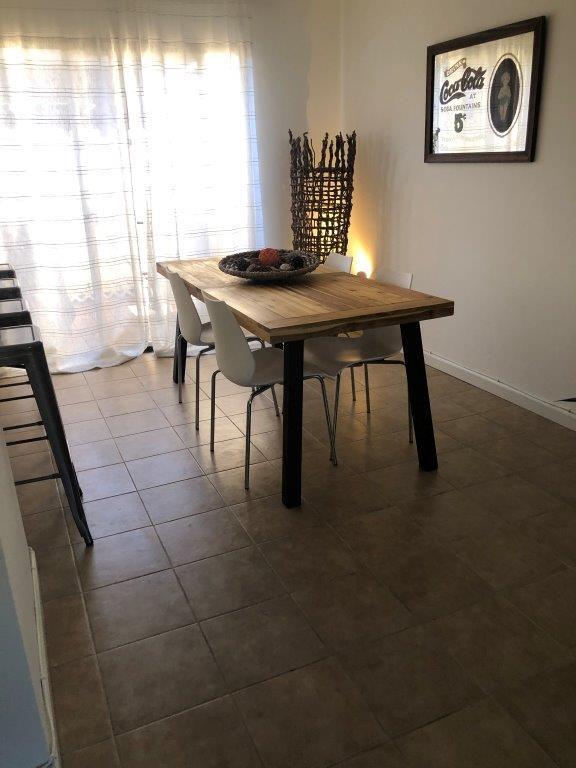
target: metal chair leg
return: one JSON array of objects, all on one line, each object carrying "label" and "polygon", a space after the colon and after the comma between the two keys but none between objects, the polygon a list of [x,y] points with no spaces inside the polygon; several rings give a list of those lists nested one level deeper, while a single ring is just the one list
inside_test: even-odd
[{"label": "metal chair leg", "polygon": [[214,453],[215,431],[215,412],[216,390],[216,377],[220,371],[218,369],[213,372],[211,379],[211,412],[210,439],[210,451]]},{"label": "metal chair leg", "polygon": [[195,392],[195,427],[198,432],[199,429],[199,414],[200,392],[200,365],[201,351],[196,357],[195,363],[196,369]]},{"label": "metal chair leg", "polygon": [[337,464],[337,459],[336,452],[334,431],[331,420],[330,415],[329,405],[325,383],[324,378],[320,376],[314,376],[319,381],[321,388],[328,431],[330,444],[330,459],[335,467]]},{"label": "metal chair leg", "polygon": [[275,387],[273,385],[271,388],[272,397],[277,418],[278,417],[280,417],[280,412],[278,403],[275,391]]},{"label": "metal chair leg", "polygon": [[355,380],[354,367],[351,366],[350,369],[351,382],[352,392],[352,398],[353,402],[356,402],[356,393]]},{"label": "metal chair leg", "polygon": [[367,413],[371,412],[370,396],[369,379],[369,372],[367,363],[364,364],[365,386],[365,391],[366,401]]},{"label": "metal chair leg", "polygon": [[336,458],[335,451],[336,442],[337,422],[338,415],[339,397],[340,385],[341,373],[338,373],[336,377],[335,397],[334,402],[334,408],[332,425],[333,438],[334,450],[334,454],[333,458]]},{"label": "metal chair leg", "polygon": [[258,392],[253,391],[248,399],[246,415],[246,435],[245,458],[245,479],[244,483],[245,491],[249,489],[250,459],[250,449],[252,408],[252,401]]},{"label": "metal chair leg", "polygon": [[182,404],[182,396],[183,376],[182,355],[181,340],[183,336],[179,335],[176,342],[176,347],[175,352],[177,359],[177,369],[178,391],[178,396],[179,404]]}]

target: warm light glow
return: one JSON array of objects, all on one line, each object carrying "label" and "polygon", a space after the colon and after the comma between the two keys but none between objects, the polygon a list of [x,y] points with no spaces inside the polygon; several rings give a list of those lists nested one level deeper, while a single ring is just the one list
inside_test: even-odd
[{"label": "warm light glow", "polygon": [[354,274],[358,274],[360,272],[364,272],[369,278],[372,273],[374,268],[372,255],[367,250],[360,242],[357,241],[352,243],[349,249],[353,257],[353,263],[352,270]]}]

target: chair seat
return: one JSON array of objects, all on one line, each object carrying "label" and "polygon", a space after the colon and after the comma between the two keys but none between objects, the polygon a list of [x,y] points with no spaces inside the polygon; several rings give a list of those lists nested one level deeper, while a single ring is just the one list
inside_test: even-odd
[{"label": "chair seat", "polygon": [[[273,384],[282,384],[284,376],[284,354],[282,350],[274,348],[268,348],[254,351],[253,354],[255,365],[252,381],[245,386],[265,386]],[[317,366],[309,362],[305,362],[304,367],[304,379],[313,376],[319,375],[323,372]]]},{"label": "chair seat", "polygon": [[339,371],[356,364],[373,361],[392,356],[400,351],[394,340],[382,337],[378,338],[371,334],[365,334],[361,337],[356,338],[338,337],[322,337],[309,340],[305,342],[305,362],[316,366],[331,376],[336,376]]},{"label": "chair seat", "polygon": [[[210,322],[204,322],[201,329],[200,340],[201,344],[206,345],[214,345],[215,343],[214,333]],[[242,328],[243,333],[249,340],[253,340],[257,338],[250,332]]]}]

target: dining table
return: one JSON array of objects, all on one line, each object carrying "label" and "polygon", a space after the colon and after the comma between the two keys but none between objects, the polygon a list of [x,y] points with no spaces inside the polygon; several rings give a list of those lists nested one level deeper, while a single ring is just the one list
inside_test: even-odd
[{"label": "dining table", "polygon": [[[283,416],[282,495],[283,504],[290,509],[301,505],[303,379],[305,341],[315,337],[348,333],[381,326],[400,325],[409,396],[420,470],[428,472],[437,470],[438,464],[420,326],[421,322],[454,315],[454,301],[347,273],[322,265],[313,272],[293,280],[259,283],[226,274],[220,270],[218,257],[185,260],[157,262],[157,272],[166,277],[171,271],[179,274],[192,296],[201,301],[206,297],[226,302],[241,326],[263,341],[284,348]],[[176,340],[180,334],[177,324]],[[177,381],[176,367],[173,379]]]}]

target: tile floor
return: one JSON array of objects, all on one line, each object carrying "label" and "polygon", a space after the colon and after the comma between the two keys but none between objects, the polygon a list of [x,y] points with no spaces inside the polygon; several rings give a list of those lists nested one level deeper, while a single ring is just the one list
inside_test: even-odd
[{"label": "tile floor", "polygon": [[[355,404],[346,380],[339,429],[339,467],[330,466],[319,391],[313,383],[305,385],[304,502],[301,510],[285,510],[279,501],[281,433],[270,399],[262,398],[255,411],[250,492],[243,489],[244,395],[231,383],[222,381],[217,406],[217,448],[213,456],[208,449],[208,385],[215,358],[204,358],[200,431],[194,430],[193,381],[188,381],[182,406],[171,380],[171,363],[148,354],[123,366],[54,378],[96,545],[88,551],[78,538],[54,480],[19,488],[26,531],[39,560],[55,704],[64,768],[185,768],[327,768],[568,768],[576,764],[576,434],[433,369],[429,376],[440,462],[437,474],[422,474],[407,439],[405,386],[397,366],[372,370],[372,413],[367,415],[360,380]],[[42,442],[11,449],[16,477],[44,476],[52,463]],[[0,422],[13,425],[31,420],[33,400],[1,405]]]}]

